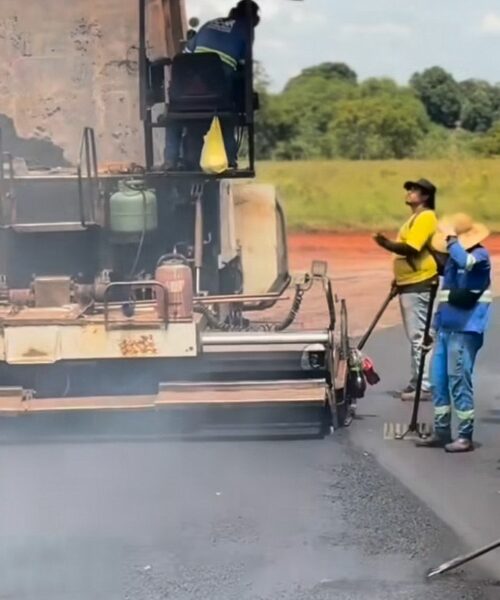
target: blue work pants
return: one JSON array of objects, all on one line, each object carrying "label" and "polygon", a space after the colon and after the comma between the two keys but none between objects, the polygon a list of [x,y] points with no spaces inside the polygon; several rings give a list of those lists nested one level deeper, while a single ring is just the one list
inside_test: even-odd
[{"label": "blue work pants", "polygon": [[458,433],[460,438],[472,440],[474,423],[473,371],[477,354],[483,344],[483,335],[476,333],[468,333],[440,330],[437,335],[431,366],[431,376],[434,410],[434,423],[436,434],[444,438],[451,438],[451,404],[453,404],[458,420]]}]

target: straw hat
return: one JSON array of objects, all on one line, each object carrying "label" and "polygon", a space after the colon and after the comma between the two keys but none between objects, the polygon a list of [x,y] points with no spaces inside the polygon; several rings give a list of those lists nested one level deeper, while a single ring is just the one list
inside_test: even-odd
[{"label": "straw hat", "polygon": [[[480,223],[474,222],[472,218],[468,215],[463,213],[459,213],[446,217],[441,220],[441,224],[452,227],[456,233],[460,244],[467,250],[479,244],[487,238],[490,234],[489,229],[484,225]],[[439,230],[433,237],[431,243],[432,247],[437,251],[443,253],[447,253],[447,247],[446,236]]]}]

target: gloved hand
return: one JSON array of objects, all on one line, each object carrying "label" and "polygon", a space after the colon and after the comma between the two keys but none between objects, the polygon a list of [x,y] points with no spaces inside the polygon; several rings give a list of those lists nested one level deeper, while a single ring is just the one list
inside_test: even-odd
[{"label": "gloved hand", "polygon": [[380,246],[383,248],[387,247],[386,246],[386,243],[388,239],[386,236],[381,233],[376,233],[373,237],[374,241]]},{"label": "gloved hand", "polygon": [[434,339],[430,334],[425,341],[424,339],[424,341],[422,345],[422,350],[426,353],[430,352],[434,343]]}]

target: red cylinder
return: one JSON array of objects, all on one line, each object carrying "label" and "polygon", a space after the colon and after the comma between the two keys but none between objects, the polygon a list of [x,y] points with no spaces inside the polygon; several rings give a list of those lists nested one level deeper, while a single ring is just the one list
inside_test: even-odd
[{"label": "red cylinder", "polygon": [[155,280],[162,284],[166,291],[166,303],[161,293],[157,293],[157,307],[158,313],[161,318],[167,318],[171,322],[188,320],[192,319],[193,309],[193,284],[191,268],[180,260],[172,259],[169,261],[159,265],[155,272]]}]

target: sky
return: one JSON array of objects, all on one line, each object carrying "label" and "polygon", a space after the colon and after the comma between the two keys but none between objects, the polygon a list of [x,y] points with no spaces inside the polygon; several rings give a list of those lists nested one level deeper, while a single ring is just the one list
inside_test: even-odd
[{"label": "sky", "polygon": [[[261,22],[256,31],[255,58],[262,62],[271,80],[272,90],[279,91],[290,77],[297,75],[303,68],[328,61],[346,63],[357,72],[360,79],[375,76],[389,76],[404,85],[414,72],[436,65],[441,66],[448,70],[459,80],[471,77],[485,79],[493,83],[500,82],[500,0],[302,0],[257,0],[261,8]],[[224,16],[237,0],[186,0],[188,17],[197,16],[202,22],[217,16]]]}]

